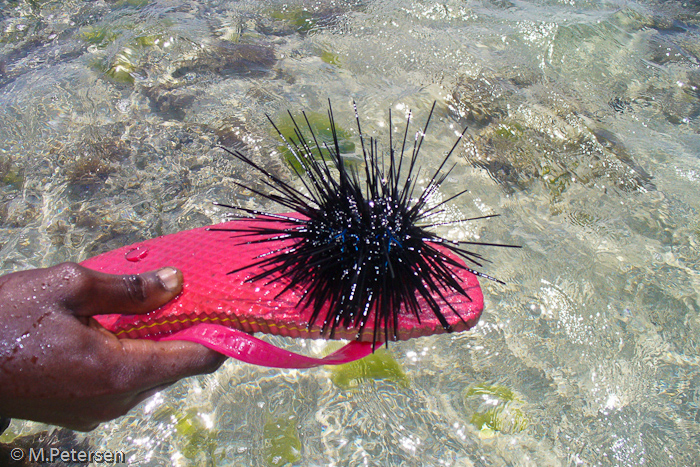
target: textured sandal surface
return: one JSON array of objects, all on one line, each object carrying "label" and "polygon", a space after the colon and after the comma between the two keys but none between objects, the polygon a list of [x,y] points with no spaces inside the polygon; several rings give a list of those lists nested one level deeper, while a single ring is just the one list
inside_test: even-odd
[{"label": "textured sandal surface", "polygon": [[[136,274],[168,266],[179,268],[184,276],[183,292],[175,299],[159,309],[145,315],[107,315],[96,317],[101,324],[122,338],[150,338],[164,336],[199,323],[219,324],[249,333],[259,332],[276,335],[305,338],[331,338],[321,334],[322,318],[318,319],[311,327],[307,326],[312,310],[297,307],[302,290],[290,290],[278,297],[285,284],[279,280],[269,283],[265,281],[245,282],[260,269],[251,268],[232,274],[228,272],[255,262],[255,258],[270,251],[273,247],[271,243],[244,244],[230,232],[211,231],[204,227],[159,237],[120,248],[86,260],[80,264],[86,267],[111,274]],[[476,276],[465,270],[456,271],[470,299],[450,292],[446,296],[462,319],[445,305],[442,311],[455,332],[467,330],[476,324],[483,309],[483,296]],[[419,319],[409,314],[401,314],[398,335],[401,340],[446,332],[434,315],[427,310]],[[355,329],[338,328],[332,338],[354,340],[358,337]],[[371,318],[358,340],[372,342],[374,332]],[[215,228],[240,227],[240,222],[256,223],[255,219],[233,221],[216,225]],[[426,305],[420,309],[429,310]]]}]

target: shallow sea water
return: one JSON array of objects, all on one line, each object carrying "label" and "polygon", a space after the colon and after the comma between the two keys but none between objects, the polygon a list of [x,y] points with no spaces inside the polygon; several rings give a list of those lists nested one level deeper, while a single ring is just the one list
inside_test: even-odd
[{"label": "shallow sea water", "polygon": [[[471,192],[454,201],[446,218],[498,213],[500,217],[441,230],[449,238],[518,243],[523,250],[482,249],[493,262],[484,269],[508,285],[482,281],[487,304],[480,324],[472,331],[393,344],[368,368],[280,371],[228,361],[217,373],[180,382],[123,417],[86,435],[93,447],[126,451],[130,465],[473,466],[648,465],[698,465],[700,454],[700,274],[700,157],[700,6],[699,2],[609,1],[370,1],[202,2],[132,0],[55,2],[0,1],[0,273],[84,258],[143,239],[222,221],[226,215],[211,202],[267,206],[235,182],[252,180],[250,171],[215,147],[222,145],[244,151],[287,179],[293,179],[264,114],[280,119],[286,110],[324,112],[331,97],[338,124],[355,136],[352,101],[356,100],[366,133],[386,142],[388,109],[397,121],[411,109],[416,123],[423,123],[434,100],[438,102],[420,165],[434,168],[465,125],[469,138],[458,148],[457,166],[440,193],[444,198],[468,186]],[[304,353],[321,353],[324,343],[272,339],[275,343]],[[14,421],[2,440],[46,429],[43,425]]]}]

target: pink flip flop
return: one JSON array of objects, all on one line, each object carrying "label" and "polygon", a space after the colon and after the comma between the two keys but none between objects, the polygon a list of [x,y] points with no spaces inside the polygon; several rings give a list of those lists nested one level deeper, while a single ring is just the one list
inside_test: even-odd
[{"label": "pink flip flop", "polygon": [[[232,274],[228,272],[255,262],[255,258],[271,249],[270,243],[243,244],[229,232],[209,230],[204,227],[160,237],[120,248],[86,260],[80,264],[91,269],[114,274],[137,274],[169,266],[180,268],[184,277],[183,291],[171,302],[146,315],[105,315],[96,317],[97,321],[120,338],[143,338],[157,340],[187,340],[200,343],[226,355],[249,363],[280,368],[306,368],[322,365],[346,363],[363,357],[372,352],[374,331],[371,318],[358,337],[357,329],[337,328],[333,338],[352,340],[346,346],[325,358],[317,359],[291,353],[251,336],[255,332],[299,338],[326,338],[321,334],[322,318],[308,326],[311,310],[297,307],[301,297],[301,291],[291,289],[278,296],[285,284],[280,281],[268,283],[264,281],[246,282],[261,269],[253,267]],[[483,297],[476,275],[461,269],[456,271],[469,298],[445,289],[445,297],[461,317],[447,307],[442,312],[455,332],[467,330],[477,323],[483,309]],[[419,320],[411,313],[400,315],[397,339],[402,340],[447,332],[432,313],[424,313]],[[233,221],[213,226],[219,228],[241,227],[241,222],[256,223],[253,219]],[[417,297],[422,309],[427,309],[422,298]],[[456,258],[450,252],[444,254]]]}]

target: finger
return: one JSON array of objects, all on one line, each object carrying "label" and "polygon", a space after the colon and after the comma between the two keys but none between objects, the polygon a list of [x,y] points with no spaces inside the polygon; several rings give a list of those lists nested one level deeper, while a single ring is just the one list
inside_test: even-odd
[{"label": "finger", "polygon": [[128,275],[113,275],[94,271],[72,263],[68,263],[58,266],[64,270],[64,277],[70,277],[71,289],[66,295],[65,301],[67,306],[78,316],[87,316],[116,313],[125,314],[139,314],[151,311],[173,299],[182,289],[183,278],[181,272],[175,268],[167,267],[161,269],[140,274]]},{"label": "finger", "polygon": [[117,358],[116,367],[120,370],[112,372],[116,384],[124,391],[136,391],[141,392],[167,385],[185,377],[210,373],[216,371],[226,359],[226,357],[202,345],[184,341],[175,341],[157,342],[140,339],[123,339],[118,341],[120,349],[112,353],[111,358]]}]

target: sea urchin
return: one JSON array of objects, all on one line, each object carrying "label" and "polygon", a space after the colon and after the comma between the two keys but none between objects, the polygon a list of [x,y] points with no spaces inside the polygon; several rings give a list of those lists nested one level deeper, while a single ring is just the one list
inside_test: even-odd
[{"label": "sea urchin", "polygon": [[[449,201],[467,192],[463,191],[437,204],[429,205],[430,200],[455,166],[443,171],[466,131],[461,134],[421,192],[417,194],[418,158],[435,107],[434,103],[422,131],[417,133],[411,149],[408,139],[410,120],[409,114],[400,147],[395,147],[390,131],[388,154],[380,155],[376,139],[363,137],[356,105],[355,113],[364,163],[363,176],[355,167],[346,165],[342,156],[330,101],[328,116],[333,141],[320,143],[306,114],[301,113],[312,137],[308,139],[290,112],[295,136],[286,139],[272,120],[268,118],[290,150],[297,164],[291,164],[304,187],[300,189],[274,175],[242,153],[222,148],[263,175],[262,183],[270,189],[268,193],[238,184],[294,213],[279,214],[229,205],[219,204],[255,217],[260,223],[237,228],[211,229],[238,232],[245,243],[270,242],[271,251],[256,258],[256,262],[230,272],[231,274],[257,265],[263,269],[247,280],[287,281],[281,294],[297,286],[304,292],[297,306],[313,308],[309,326],[316,322],[324,306],[328,304],[321,331],[332,338],[338,326],[357,329],[358,337],[368,323],[373,324],[373,342],[396,340],[400,313],[412,313],[419,321],[423,311],[419,303],[420,296],[448,333],[452,329],[442,310],[447,307],[464,321],[447,297],[445,291],[458,294],[470,300],[455,273],[456,269],[465,269],[481,277],[500,281],[468,267],[447,251],[457,254],[473,265],[481,267],[484,258],[463,245],[513,246],[479,242],[449,241],[428,230],[443,223],[430,222]],[[488,215],[454,221],[459,222],[494,217]],[[393,125],[389,114],[389,129]]]}]

